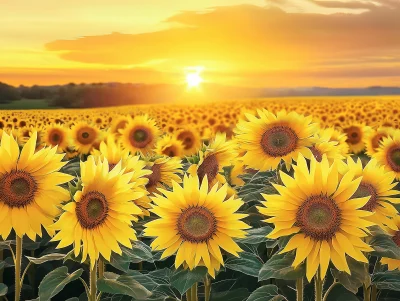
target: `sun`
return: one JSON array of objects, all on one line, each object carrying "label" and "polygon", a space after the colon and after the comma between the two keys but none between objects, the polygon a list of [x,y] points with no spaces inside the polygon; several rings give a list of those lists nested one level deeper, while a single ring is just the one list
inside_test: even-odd
[{"label": "sun", "polygon": [[189,89],[191,88],[195,88],[199,87],[202,82],[203,82],[203,78],[201,77],[201,73],[203,69],[202,67],[189,67],[191,68],[186,68],[186,82]]}]

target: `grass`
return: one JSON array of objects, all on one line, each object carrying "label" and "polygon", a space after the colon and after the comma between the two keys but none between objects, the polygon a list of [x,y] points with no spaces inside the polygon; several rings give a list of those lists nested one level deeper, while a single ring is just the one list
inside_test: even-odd
[{"label": "grass", "polygon": [[58,107],[50,107],[47,99],[20,99],[22,100],[13,101],[9,103],[5,104],[0,104],[0,110],[19,110],[40,109],[55,109]]}]

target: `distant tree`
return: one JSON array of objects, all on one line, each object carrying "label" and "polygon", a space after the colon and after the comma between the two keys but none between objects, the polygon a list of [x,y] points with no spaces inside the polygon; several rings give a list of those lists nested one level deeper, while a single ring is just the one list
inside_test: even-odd
[{"label": "distant tree", "polygon": [[0,103],[8,103],[12,101],[21,99],[21,96],[19,91],[18,88],[8,85],[4,83],[0,82]]}]

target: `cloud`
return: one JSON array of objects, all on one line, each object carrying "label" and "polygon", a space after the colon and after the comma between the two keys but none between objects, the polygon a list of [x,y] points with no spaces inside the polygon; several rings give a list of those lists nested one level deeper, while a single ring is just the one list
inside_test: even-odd
[{"label": "cloud", "polygon": [[[180,25],[165,30],[140,34],[128,34],[114,33],[97,36],[88,36],[73,40],[58,40],[46,44],[46,50],[58,53],[63,59],[82,63],[127,66],[145,66],[156,61],[161,63],[151,67],[160,71],[171,70],[177,71],[186,66],[204,65],[208,70],[215,70],[219,72],[243,74],[265,72],[292,72],[301,76],[301,72],[319,66],[315,75],[318,79],[318,70],[323,74],[331,72],[333,77],[341,75],[346,78],[347,70],[364,67],[358,64],[365,64],[377,57],[391,57],[398,61],[400,54],[400,5],[391,0],[379,0],[376,5],[358,1],[343,2],[339,1],[305,0],[329,8],[367,9],[368,11],[358,14],[346,14],[288,13],[276,7],[260,7],[248,5],[215,8],[205,12],[183,12],[168,19],[167,23]],[[376,77],[381,76],[389,67],[375,63],[367,74],[373,77],[376,69]],[[328,68],[335,61],[350,61],[343,67],[339,62],[335,71]],[[399,76],[397,72],[388,71],[387,77]],[[288,1],[273,0],[283,5]],[[392,68],[400,66],[395,63]]]}]

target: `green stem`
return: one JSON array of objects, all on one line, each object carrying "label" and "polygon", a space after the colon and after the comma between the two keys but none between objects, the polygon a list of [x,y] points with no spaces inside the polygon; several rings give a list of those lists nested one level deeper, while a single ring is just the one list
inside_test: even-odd
[{"label": "green stem", "polygon": [[98,268],[99,278],[104,278],[104,273],[106,269],[104,260],[100,256],[98,263]]},{"label": "green stem", "polygon": [[205,288],[205,301],[210,301],[211,291],[211,280],[206,274],[204,282]]},{"label": "green stem", "polygon": [[97,289],[97,261],[96,261],[93,268],[91,268],[90,273],[90,296],[88,296],[89,301],[96,301]]},{"label": "green stem", "polygon": [[323,282],[320,276],[320,271],[318,270],[314,279],[315,291],[315,301],[321,301],[324,299],[322,298],[323,292]]},{"label": "green stem", "polygon": [[[4,252],[3,254],[4,250],[2,248],[0,251],[0,261],[3,261],[4,257]],[[4,269],[0,269],[0,283],[3,283],[3,273]]]},{"label": "green stem", "polygon": [[186,301],[192,301],[191,296],[191,287],[186,293]]},{"label": "green stem", "polygon": [[371,290],[371,296],[370,300],[373,301],[377,301],[377,289],[376,285],[372,285]]},{"label": "green stem", "polygon": [[296,301],[303,301],[304,289],[303,277],[302,277],[296,280]]},{"label": "green stem", "polygon": [[366,287],[364,284],[363,287],[363,291],[364,301],[371,301],[371,287]]},{"label": "green stem", "polygon": [[17,235],[16,236],[16,245],[15,260],[14,265],[15,263],[15,301],[19,301],[20,300],[21,290],[21,270],[22,250],[22,238]]},{"label": "green stem", "polygon": [[324,296],[323,301],[327,301],[328,296],[332,290],[338,283],[336,279],[335,279],[333,283],[331,285],[326,292]]},{"label": "green stem", "polygon": [[197,282],[192,286],[191,291],[191,300],[194,301],[198,301],[197,290],[197,286],[198,286]]}]

